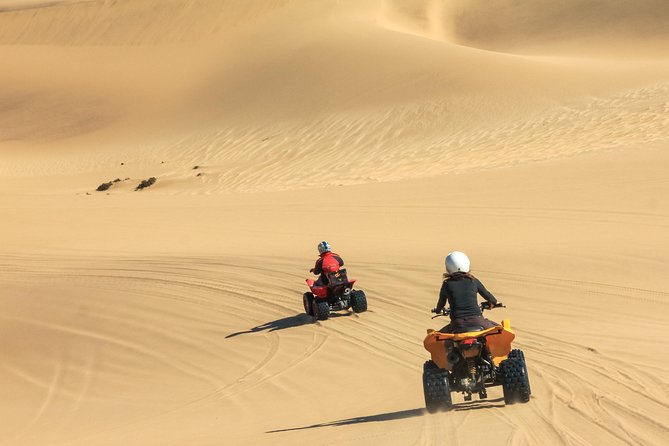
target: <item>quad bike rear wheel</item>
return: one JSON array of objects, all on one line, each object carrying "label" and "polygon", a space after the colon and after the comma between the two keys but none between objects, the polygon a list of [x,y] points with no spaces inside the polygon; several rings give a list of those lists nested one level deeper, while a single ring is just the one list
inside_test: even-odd
[{"label": "quad bike rear wheel", "polygon": [[310,316],[314,316],[313,303],[314,299],[314,295],[310,292],[307,292],[303,294],[303,303],[305,311],[306,314]]},{"label": "quad bike rear wheel", "polygon": [[526,403],[529,401],[531,392],[524,356],[520,350],[514,350],[509,355],[507,359],[500,364],[500,372],[502,376],[502,384],[505,404]]},{"label": "quad bike rear wheel", "polygon": [[352,290],[351,293],[351,306],[352,310],[356,313],[360,313],[366,311],[367,311],[367,300],[364,291],[360,290]]},{"label": "quad bike rear wheel", "polygon": [[313,311],[313,316],[317,318],[317,320],[326,320],[329,318],[330,308],[328,302],[325,300],[314,300],[312,305]]},{"label": "quad bike rear wheel", "polygon": [[514,349],[509,353],[508,357],[511,358],[520,358],[522,361],[526,377],[527,377],[528,390],[530,395],[531,395],[531,385],[529,379],[529,375],[527,371],[526,363],[523,351],[518,349]]},{"label": "quad bike rear wheel", "polygon": [[452,402],[448,371],[438,368],[434,362],[430,360],[424,363],[423,378],[423,386],[426,408],[429,413],[434,413],[440,411],[447,411],[452,409]]}]

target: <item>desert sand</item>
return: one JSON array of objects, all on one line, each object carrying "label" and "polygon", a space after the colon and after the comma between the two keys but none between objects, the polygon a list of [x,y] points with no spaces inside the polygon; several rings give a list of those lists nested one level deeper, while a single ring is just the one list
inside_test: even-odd
[{"label": "desert sand", "polygon": [[[12,0],[0,2],[0,445],[488,445],[669,445],[669,316],[669,4],[664,0],[485,1],[481,0],[134,0],[44,1]],[[504,406],[500,387],[491,388],[488,401],[465,402],[456,394],[452,413],[425,413],[421,380],[424,330],[443,325],[430,319],[442,279],[444,255],[454,249],[471,256],[474,272],[507,308],[485,314],[495,320],[509,318],[527,358],[533,393],[529,404]],[[301,298],[319,240],[329,240],[369,298],[369,311],[316,322],[303,313]],[[135,185],[152,176],[158,180],[151,188],[135,192]],[[120,178],[107,192],[95,192],[99,183]]]}]

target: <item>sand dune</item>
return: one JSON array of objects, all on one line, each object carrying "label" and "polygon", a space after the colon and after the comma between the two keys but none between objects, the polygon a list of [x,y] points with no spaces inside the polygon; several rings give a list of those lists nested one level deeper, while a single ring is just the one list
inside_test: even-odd
[{"label": "sand dune", "polygon": [[383,16],[390,27],[423,36],[494,51],[530,53],[543,55],[547,53],[586,54],[597,57],[602,55],[623,54],[630,56],[645,54],[665,55],[661,42],[667,38],[667,21],[669,17],[669,7],[662,0],[646,0],[637,2],[592,0],[570,0],[557,3],[547,0],[510,2],[506,1],[458,0],[450,2],[419,0],[391,0],[384,2]]},{"label": "sand dune", "polygon": [[[663,1],[484,2],[480,1],[254,1],[156,0],[26,1],[0,2],[0,274],[0,445],[425,444],[622,444],[661,445],[669,443],[669,373],[662,360],[669,352],[663,337],[667,321],[669,111],[669,10]],[[453,413],[425,414],[421,380],[424,329],[442,325],[430,319],[429,309],[435,305],[446,252],[463,249],[473,258],[474,271],[508,308],[490,313],[492,319],[510,318],[527,359],[534,394],[527,405],[504,406],[500,388],[490,389],[488,401],[465,402],[456,394]],[[330,240],[369,297],[370,311],[316,322],[301,312],[301,296],[318,240]],[[155,175],[157,184],[136,192],[139,181]],[[107,192],[94,192],[97,185],[120,178]]]}]

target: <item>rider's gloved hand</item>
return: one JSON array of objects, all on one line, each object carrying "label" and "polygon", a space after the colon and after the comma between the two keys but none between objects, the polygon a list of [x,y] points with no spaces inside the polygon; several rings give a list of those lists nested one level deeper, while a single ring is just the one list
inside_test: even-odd
[{"label": "rider's gloved hand", "polygon": [[437,308],[436,307],[432,309],[431,310],[432,313],[437,313]]},{"label": "rider's gloved hand", "polygon": [[314,268],[312,268],[308,271],[311,273],[314,273]]}]

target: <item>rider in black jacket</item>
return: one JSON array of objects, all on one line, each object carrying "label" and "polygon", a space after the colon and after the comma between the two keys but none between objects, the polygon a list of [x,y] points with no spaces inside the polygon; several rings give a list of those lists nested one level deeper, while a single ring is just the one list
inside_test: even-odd
[{"label": "rider in black jacket", "polygon": [[448,301],[450,309],[451,323],[439,330],[445,333],[472,331],[470,328],[480,327],[484,329],[491,328],[499,324],[484,318],[478,304],[477,295],[479,294],[492,306],[497,305],[497,300],[483,285],[479,280],[469,273],[470,267],[470,262],[467,256],[463,253],[455,251],[449,254],[446,258],[447,273],[441,288],[438,303],[434,311],[438,313],[442,311]]}]

